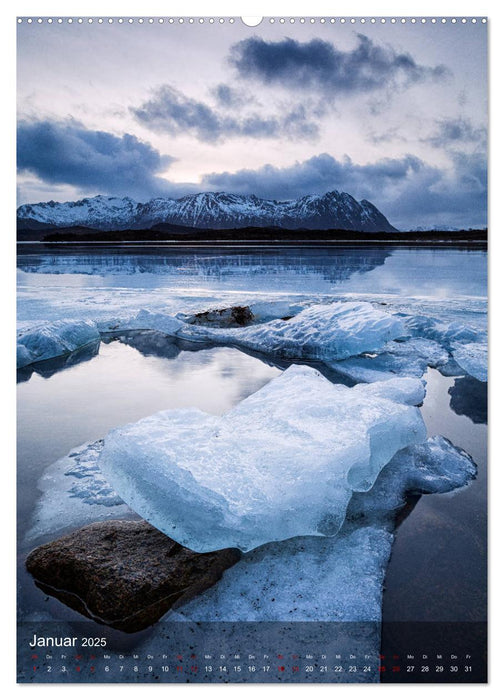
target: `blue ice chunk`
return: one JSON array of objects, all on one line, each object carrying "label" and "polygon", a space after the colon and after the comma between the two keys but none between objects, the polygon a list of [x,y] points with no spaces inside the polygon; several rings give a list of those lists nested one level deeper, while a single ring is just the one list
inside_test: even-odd
[{"label": "blue ice chunk", "polygon": [[324,305],[312,305],[288,319],[281,318],[240,328],[220,328],[190,324],[166,315],[144,313],[143,319],[147,327],[187,339],[227,344],[262,353],[288,359],[335,360],[377,350],[390,340],[404,336],[406,332],[402,322],[399,318],[378,309],[366,302],[337,302]]},{"label": "blue ice chunk", "polygon": [[373,486],[368,492],[354,492],[348,505],[345,524],[334,538],[299,537],[283,542],[270,543],[244,555],[236,565],[226,571],[219,582],[196,599],[169,613],[166,619],[185,621],[251,621],[260,620],[307,621],[380,621],[383,580],[391,551],[396,513],[404,505],[407,494],[419,494],[448,492],[466,485],[475,478],[476,466],[468,454],[439,435],[419,444],[410,446],[398,452],[380,473]]},{"label": "blue ice chunk", "polygon": [[99,465],[106,478],[125,502],[142,517],[180,543],[196,551],[206,551],[235,546],[246,551],[265,543],[301,535],[335,535],[343,522],[347,505],[353,491],[370,489],[379,472],[398,450],[425,439],[425,427],[418,408],[409,404],[423,397],[424,388],[420,380],[402,379],[351,388],[333,384],[311,367],[293,366],[220,418],[194,409],[164,411],[110,432],[106,438]]},{"label": "blue ice chunk", "polygon": [[91,343],[99,343],[100,335],[96,325],[93,321],[65,319],[65,320],[38,323],[28,328],[23,328],[17,335],[17,367],[21,368],[33,363],[51,359],[69,354]]}]

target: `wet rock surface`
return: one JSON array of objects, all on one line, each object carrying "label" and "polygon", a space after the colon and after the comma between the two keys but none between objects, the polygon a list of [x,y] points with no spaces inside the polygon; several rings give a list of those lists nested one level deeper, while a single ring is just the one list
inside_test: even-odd
[{"label": "wet rock surface", "polygon": [[127,632],[136,632],[152,624],[177,603],[186,602],[211,586],[221,578],[223,572],[239,560],[240,554],[235,548],[200,554],[185,548],[144,521],[114,520],[94,523],[81,528],[50,543],[39,546],[27,556],[26,566],[41,589],[89,618]]},{"label": "wet rock surface", "polygon": [[248,306],[233,306],[233,307],[201,312],[195,314],[186,318],[186,322],[193,325],[201,325],[228,328],[241,327],[250,325],[254,320],[253,314]]}]

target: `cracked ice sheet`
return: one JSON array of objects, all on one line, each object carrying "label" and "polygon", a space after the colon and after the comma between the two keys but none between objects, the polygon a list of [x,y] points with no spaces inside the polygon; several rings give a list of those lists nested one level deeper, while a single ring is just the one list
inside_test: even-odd
[{"label": "cracked ice sheet", "polygon": [[451,354],[450,360],[446,363],[448,371],[452,371],[450,367],[454,361],[461,370],[460,374],[464,373],[472,376],[481,381],[487,381],[488,353],[487,344],[486,313],[476,314],[459,314],[454,321],[452,313],[443,319],[433,315],[415,314],[404,317],[404,323],[413,336],[428,338],[438,342]]},{"label": "cracked ice sheet", "polygon": [[65,317],[103,321],[112,318],[132,318],[142,309],[173,315],[182,312],[190,314],[214,308],[223,308],[239,305],[268,304],[310,304],[319,302],[319,295],[297,294],[281,292],[243,292],[231,290],[186,289],[160,288],[151,289],[141,288],[121,288],[99,287],[90,288],[58,287],[31,287],[19,286],[17,296],[17,312],[20,323],[41,320],[56,320]]},{"label": "cracked ice sheet", "polygon": [[[110,287],[102,285],[90,288],[73,287],[35,286],[20,284],[18,288],[18,321],[56,320],[64,317],[105,321],[111,318],[132,318],[142,309],[175,316],[179,312],[190,314],[209,310],[234,306],[282,304],[302,307],[315,304],[328,304],[339,301],[372,303],[376,308],[405,317],[423,315],[435,318],[445,324],[466,322],[482,330],[486,330],[486,297],[465,297],[440,300],[423,297],[406,297],[387,294],[362,294],[352,293],[334,294],[295,292],[247,291],[200,288],[176,288],[170,287],[146,288]],[[289,315],[279,311],[278,316]]]},{"label": "cracked ice sheet", "polygon": [[460,343],[453,343],[452,350],[452,354],[454,359],[458,364],[466,373],[483,382],[487,382],[488,366],[488,351],[486,343],[471,342],[466,344]]},{"label": "cracked ice sheet", "polygon": [[[473,376],[481,377],[485,369],[487,333],[486,297],[463,296],[447,299],[435,299],[427,297],[400,297],[389,294],[363,294],[349,293],[336,295],[315,293],[309,294],[298,293],[246,292],[190,288],[128,288],[99,286],[92,288],[66,287],[63,294],[60,287],[33,287],[20,285],[18,295],[18,313],[21,326],[43,319],[52,320],[68,317],[93,320],[99,324],[100,330],[108,330],[111,325],[136,329],[138,325],[131,326],[131,322],[142,308],[154,313],[175,317],[234,306],[249,306],[258,313],[259,320],[264,321],[297,313],[307,306],[331,304],[337,302],[357,303],[364,302],[372,304],[377,311],[386,311],[396,321],[402,322],[413,336],[438,342],[450,352],[454,343],[478,342],[481,348],[477,360],[479,368]],[[258,332],[244,328],[245,336]],[[194,328],[189,328],[189,335],[194,334]]]},{"label": "cracked ice sheet", "polygon": [[54,536],[61,531],[71,528],[76,528],[86,524],[100,520],[136,517],[105,480],[97,465],[99,455],[103,446],[103,439],[93,443],[85,444],[75,448],[66,456],[58,460],[46,469],[36,485],[41,493],[34,513],[31,527],[26,535],[26,541],[32,543],[40,537]]},{"label": "cracked ice sheet", "polygon": [[100,457],[100,469],[124,501],[142,517],[183,545],[200,552],[235,546],[246,551],[266,542],[285,539],[302,534],[322,535],[335,534],[341,526],[352,491],[369,489],[382,468],[400,448],[425,440],[425,426],[416,405],[424,399],[424,387],[418,379],[400,379],[349,388],[331,383],[313,368],[294,365],[220,418],[194,409],[164,411],[110,432]]},{"label": "cracked ice sheet", "polygon": [[[202,324],[195,326],[185,323],[192,315],[181,312],[174,316],[142,310],[136,317],[100,324],[100,328],[106,330],[114,325],[123,328],[151,328],[192,341],[204,341],[227,344],[280,357],[313,360],[322,359],[330,365],[334,359],[350,358],[333,366],[336,370],[356,381],[379,381],[394,376],[422,376],[428,366],[441,367],[452,361],[446,353],[453,353],[464,344],[468,345],[466,352],[472,354],[472,361],[463,368],[457,364],[459,374],[475,372],[474,376],[481,377],[486,367],[486,309],[481,299],[450,302],[450,309],[440,302],[422,299],[384,301],[382,296],[374,300],[353,302],[316,303],[312,300],[253,302],[247,303],[241,298],[236,306],[249,306],[256,320],[245,328],[216,328]],[[199,308],[197,312],[208,312],[225,306],[214,305]],[[360,357],[367,343],[366,352],[377,350],[377,357]],[[348,320],[336,313],[338,308],[347,310]],[[399,339],[407,342],[399,343],[387,339],[387,333]],[[401,330],[393,325],[398,322],[403,324]],[[295,316],[286,321],[283,316]],[[352,342],[345,343],[346,338],[351,338]]]},{"label": "cracked ice sheet", "polygon": [[244,555],[236,565],[225,572],[218,583],[196,599],[166,614],[164,621],[250,621],[255,620],[368,622],[381,620],[382,586],[391,549],[396,515],[405,503],[406,494],[443,493],[466,486],[476,476],[476,466],[467,453],[455,447],[443,437],[436,436],[419,445],[411,446],[397,453],[381,472],[371,490],[354,494],[348,505],[345,524],[335,538],[299,537],[282,542],[269,543]]},{"label": "cracked ice sheet", "polygon": [[176,335],[186,340],[213,342],[230,345],[283,358],[315,360],[333,360],[342,359],[368,351],[378,350],[389,340],[405,336],[406,332],[402,323],[398,318],[367,303],[336,302],[332,304],[309,306],[289,319],[278,318],[261,324],[253,324],[244,328],[216,328],[202,325],[194,326],[179,321],[180,327],[176,328],[174,319],[145,311],[140,314],[141,320],[151,328]]},{"label": "cracked ice sheet", "polygon": [[357,382],[368,382],[383,381],[395,377],[422,377],[428,366],[435,367],[446,364],[449,359],[448,352],[435,341],[422,338],[411,338],[403,342],[390,341],[376,354],[367,353],[363,355],[336,362],[326,362],[326,364],[341,374]]}]

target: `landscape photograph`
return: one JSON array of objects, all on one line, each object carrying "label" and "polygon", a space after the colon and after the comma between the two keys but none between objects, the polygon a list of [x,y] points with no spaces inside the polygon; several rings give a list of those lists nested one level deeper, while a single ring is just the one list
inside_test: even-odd
[{"label": "landscape photograph", "polygon": [[18,18],[17,209],[17,543],[18,683],[486,683],[487,559],[487,28],[485,18],[407,18],[265,17],[254,27],[237,17],[126,17]]}]

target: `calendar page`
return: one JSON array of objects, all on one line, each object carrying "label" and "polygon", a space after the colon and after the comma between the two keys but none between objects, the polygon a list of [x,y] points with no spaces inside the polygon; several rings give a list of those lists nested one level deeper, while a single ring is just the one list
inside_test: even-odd
[{"label": "calendar page", "polygon": [[18,683],[486,683],[487,345],[487,19],[480,17],[271,17],[18,17],[17,229],[18,551]]}]

